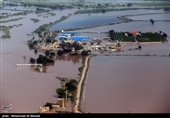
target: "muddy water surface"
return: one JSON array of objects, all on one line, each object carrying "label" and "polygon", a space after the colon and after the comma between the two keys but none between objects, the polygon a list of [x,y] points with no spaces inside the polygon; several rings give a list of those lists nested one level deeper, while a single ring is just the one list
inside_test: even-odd
[{"label": "muddy water surface", "polygon": [[[170,66],[169,57],[116,57],[112,56],[108,57],[102,56],[98,56],[92,58],[87,80],[86,85],[83,110],[86,112],[143,112],[169,112],[169,85],[168,87],[169,79],[169,72]],[[1,105],[13,104],[13,108],[7,112],[12,113],[16,112],[21,113],[25,112],[34,113],[38,111],[39,106],[48,102],[56,102],[57,97],[55,90],[61,86],[60,82],[55,77],[59,76],[77,79],[78,75],[78,69],[81,65],[81,57],[61,57],[52,65],[47,66],[47,73],[35,73],[33,68],[17,68],[16,63],[29,63],[30,56],[36,58],[38,57],[33,50],[29,50],[25,42],[33,37],[26,36],[42,24],[52,22],[59,19],[61,16],[73,13],[77,10],[66,10],[62,11],[56,11],[57,16],[52,16],[47,19],[42,16],[39,17],[35,14],[28,14],[21,20],[2,24],[7,26],[22,23],[23,25],[19,27],[15,27],[10,30],[11,35],[10,39],[1,40],[1,87]],[[152,25],[148,22],[128,22],[130,23],[115,24],[117,25],[93,28],[79,31],[80,32],[99,32],[108,31],[113,28],[116,31],[124,31],[137,30],[145,32],[150,31],[154,32],[163,31],[170,35],[169,22],[159,22]],[[158,54],[169,54],[169,44],[163,44],[159,45],[143,45],[141,51],[125,51],[120,53],[138,54],[139,53],[144,54],[148,51]],[[36,18],[40,19],[39,23],[34,23],[29,19]],[[127,45],[127,49],[134,45]],[[23,56],[27,56],[24,60]]]},{"label": "muddy water surface", "polygon": [[[1,24],[7,26],[23,23],[23,25],[18,27],[14,27],[10,30],[11,38],[9,39],[1,39],[0,44],[1,42],[1,53],[0,57],[1,61],[1,99],[0,106],[3,105],[13,104],[13,108],[7,112],[11,113],[23,113],[25,112],[30,113],[34,113],[38,112],[39,106],[41,106],[47,102],[57,102],[57,98],[56,89],[57,88],[61,87],[60,81],[56,78],[57,76],[62,77],[77,79],[79,73],[78,68],[82,65],[81,57],[73,57],[66,56],[65,58],[61,57],[56,61],[54,65],[48,65],[46,73],[39,73],[34,71],[34,68],[26,67],[16,67],[16,64],[28,64],[30,57],[37,58],[40,53],[34,54],[34,50],[30,50],[26,44],[27,40],[31,39],[33,37],[27,36],[27,33],[30,33],[43,24],[48,23],[51,21],[53,22],[59,19],[62,15],[67,15],[74,12],[76,10],[67,10],[63,11],[55,11],[56,16],[52,16],[47,19],[42,16],[38,17],[38,15],[34,14],[29,14],[25,16],[22,20],[11,22]],[[37,24],[30,20],[32,18],[37,18],[40,20]],[[26,58],[24,59],[24,55]],[[37,40],[37,36],[36,37]]]}]

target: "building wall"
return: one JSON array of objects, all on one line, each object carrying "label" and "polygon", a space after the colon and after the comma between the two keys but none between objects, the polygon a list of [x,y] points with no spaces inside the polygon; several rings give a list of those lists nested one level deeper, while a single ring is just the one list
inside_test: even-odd
[{"label": "building wall", "polygon": [[72,36],[71,38],[72,40],[81,41],[87,41],[89,39],[88,36]]}]

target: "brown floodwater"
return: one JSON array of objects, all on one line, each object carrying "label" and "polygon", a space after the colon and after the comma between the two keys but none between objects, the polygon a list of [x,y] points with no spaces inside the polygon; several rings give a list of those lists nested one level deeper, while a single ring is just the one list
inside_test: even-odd
[{"label": "brown floodwater", "polygon": [[[82,103],[84,112],[96,112],[126,112],[169,112],[169,89],[168,85],[169,81],[169,70],[170,68],[169,57],[119,57],[111,56],[107,57],[103,56],[99,56],[91,58],[91,63],[85,88],[84,100]],[[70,56],[64,55],[55,61],[55,64],[47,65],[47,73],[39,73],[34,71],[34,68],[26,67],[16,67],[16,63],[29,63],[30,57],[37,58],[39,53],[35,55],[33,50],[29,50],[26,44],[27,40],[33,38],[26,35],[30,33],[40,26],[40,25],[58,20],[61,16],[70,14],[75,12],[77,10],[73,9],[72,10],[54,11],[57,16],[50,16],[47,18],[43,18],[43,15],[39,17],[35,14],[24,15],[22,20],[5,23],[2,24],[7,26],[21,23],[24,25],[17,27],[15,27],[10,30],[11,38],[0,41],[0,49],[1,53],[0,57],[1,77],[1,85],[0,89],[1,93],[0,97],[1,99],[0,106],[12,104],[13,108],[7,111],[10,113],[34,113],[38,112],[38,108],[47,102],[57,102],[56,88],[61,87],[60,81],[56,78],[57,76],[78,79],[79,75],[78,69],[82,64],[81,57]],[[115,29],[115,31],[129,31],[134,29],[144,31],[164,31],[170,36],[169,22],[160,22],[153,25],[147,22],[131,22],[129,23],[118,24],[111,26],[107,26],[78,31],[81,32],[89,32],[87,31],[98,32],[107,31],[111,29]],[[143,45],[141,51],[125,51],[120,53],[139,53],[144,54],[148,51],[152,53],[169,54],[170,47],[169,44],[165,44],[157,45],[154,44],[150,45]],[[37,23],[34,23],[29,18],[37,18],[41,20]],[[124,48],[129,48],[134,45],[128,45]],[[129,13],[123,11],[122,15]],[[116,13],[120,16],[120,12]]]},{"label": "brown floodwater", "polygon": [[[60,81],[55,77],[62,77],[74,79],[78,80],[79,74],[78,68],[82,65],[81,57],[79,56],[75,57],[75,56],[64,55],[60,57],[55,62],[55,64],[51,64],[47,66],[46,73],[39,73],[34,71],[34,68],[26,67],[16,67],[16,64],[28,64],[30,57],[37,58],[40,53],[36,54],[35,55],[34,50],[30,50],[26,44],[27,40],[31,39],[33,37],[27,36],[27,33],[30,33],[40,26],[40,25],[58,20],[61,16],[66,15],[66,17],[69,13],[73,13],[77,10],[73,9],[72,10],[56,11],[52,11],[58,15],[54,16],[49,16],[48,19],[42,16],[38,17],[38,15],[34,14],[29,14],[24,17],[23,15],[24,19],[17,21],[5,23],[1,24],[6,26],[23,23],[23,25],[18,27],[14,27],[10,30],[11,38],[9,39],[1,39],[0,44],[1,45],[0,49],[1,53],[0,57],[1,61],[0,65],[1,69],[0,73],[1,77],[1,85],[0,89],[1,93],[0,97],[1,99],[0,106],[3,105],[8,106],[6,105],[12,104],[13,108],[7,111],[10,113],[38,113],[39,107],[48,102],[57,102],[57,98],[56,89],[57,88],[61,87]],[[34,23],[29,19],[33,17],[41,20],[37,23]],[[25,56],[27,58],[22,58]],[[34,37],[37,39],[37,36]]]},{"label": "brown floodwater", "polygon": [[[170,113],[170,103],[169,101],[170,97],[170,88],[168,83],[170,82],[170,72],[169,74],[170,66],[170,56],[168,56],[170,53],[170,43],[162,43],[158,44],[142,44],[142,49],[129,51],[128,49],[133,48],[139,46],[135,44],[127,44],[122,52],[119,52],[119,54],[138,55],[145,55],[148,51],[152,55],[157,55],[155,56],[103,56],[106,55],[102,53],[98,53],[99,55],[91,58],[90,67],[86,81],[83,94],[81,106],[82,110],[86,113],[148,113]],[[152,32],[156,32],[163,31],[170,36],[170,30],[167,24],[170,23],[161,22],[155,23],[157,24],[153,26],[146,22],[132,22],[128,23],[117,24],[112,26],[107,26],[95,28],[95,31],[104,31],[113,29],[116,31],[129,31],[135,29],[143,32],[147,31]],[[94,32],[93,28],[80,31],[81,32]],[[168,55],[165,57],[160,55]],[[111,54],[114,55],[115,53]]]},{"label": "brown floodwater", "polygon": [[133,57],[127,56],[98,56],[96,57],[92,57],[91,61],[91,65],[88,73],[88,77],[85,83],[85,95],[84,99],[82,103],[82,108],[84,112],[89,113],[129,113],[127,112],[134,113],[170,113],[170,103],[169,101],[170,97],[170,89],[169,85],[170,79],[170,75],[169,71],[170,67],[170,57],[143,57],[131,56]]},{"label": "brown floodwater", "polygon": [[[122,52],[119,52],[119,54],[140,55],[145,55],[148,51],[152,55],[158,55],[153,57],[141,56],[106,56],[102,53],[98,53],[99,55],[91,58],[90,66],[84,88],[81,105],[81,109],[86,113],[170,113],[170,103],[169,101],[170,97],[170,88],[168,83],[170,82],[170,72],[169,74],[170,66],[170,57],[161,57],[160,55],[170,55],[170,43],[161,43],[159,44],[142,44],[142,49],[129,51],[128,49],[137,47],[139,45],[131,44],[127,44]],[[112,30],[125,32],[133,30],[137,30],[143,32],[157,32],[162,31],[166,33],[170,37],[170,27],[169,29],[170,22],[156,22],[156,20],[154,25],[152,25],[147,21],[142,22],[138,21],[133,22],[125,23],[92,28],[81,30],[78,32],[107,32],[108,30]],[[166,13],[161,15],[153,15],[153,19],[154,18],[158,20],[170,20]],[[138,16],[128,17],[137,20],[141,19],[145,20],[151,18],[152,17],[142,16]],[[100,35],[96,33],[95,37],[99,37]]]}]

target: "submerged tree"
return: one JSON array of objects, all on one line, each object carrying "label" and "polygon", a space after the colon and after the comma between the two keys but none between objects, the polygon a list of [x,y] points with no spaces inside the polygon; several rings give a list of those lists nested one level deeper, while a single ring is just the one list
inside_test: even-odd
[{"label": "submerged tree", "polygon": [[40,64],[46,65],[46,63],[54,63],[54,60],[50,59],[45,56],[41,54],[40,54],[38,58],[37,59],[37,63]]},{"label": "submerged tree", "polygon": [[150,19],[150,21],[153,25],[154,24],[154,20],[152,19]]},{"label": "submerged tree", "polygon": [[167,34],[165,33],[164,32],[162,36],[164,37],[162,38],[167,38]]},{"label": "submerged tree", "polygon": [[64,52],[62,50],[58,50],[57,54],[58,56],[62,56]]},{"label": "submerged tree", "polygon": [[34,64],[36,60],[35,59],[31,57],[30,59],[30,63]]}]

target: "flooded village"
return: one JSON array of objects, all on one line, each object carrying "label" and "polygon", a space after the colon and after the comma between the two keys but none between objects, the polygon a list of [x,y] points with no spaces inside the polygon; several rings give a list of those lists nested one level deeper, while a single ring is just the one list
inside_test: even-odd
[{"label": "flooded village", "polygon": [[[6,14],[1,14],[1,43],[1,74],[1,98],[0,106],[12,104],[14,106],[6,112],[10,113],[100,113],[169,113],[170,104],[168,100],[170,98],[168,82],[169,82],[170,56],[170,45],[169,41],[170,31],[168,26],[170,22],[169,11],[165,11],[169,3],[168,1],[160,2],[161,1],[139,2],[124,0],[118,3],[115,1],[102,3],[101,1],[96,1],[92,3],[88,1],[77,1],[72,3],[72,7],[66,5],[66,3],[58,3],[58,8],[48,8],[44,7],[44,10],[40,11],[39,7],[33,5],[35,1],[28,2],[24,8],[24,2],[15,0],[13,1],[4,0],[1,4],[1,11]],[[82,13],[93,9],[103,8],[97,13]],[[54,3],[54,0],[50,0],[43,3]],[[128,2],[132,2],[132,6],[128,6]],[[2,114],[6,111],[1,110]],[[111,9],[112,7],[112,11],[106,11]],[[88,6],[90,8],[83,8]]]}]

